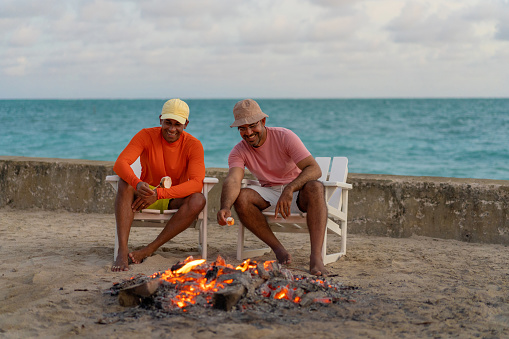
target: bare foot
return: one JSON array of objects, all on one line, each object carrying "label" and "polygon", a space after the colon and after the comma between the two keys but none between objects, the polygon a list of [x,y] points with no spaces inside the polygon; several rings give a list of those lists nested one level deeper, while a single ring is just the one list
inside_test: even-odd
[{"label": "bare foot", "polygon": [[326,277],[329,273],[325,267],[322,260],[321,256],[317,257],[310,256],[310,273],[313,275]]},{"label": "bare foot", "polygon": [[136,264],[140,264],[143,260],[151,255],[154,251],[147,247],[142,248],[142,249],[135,251],[129,253],[129,257],[135,265]]},{"label": "bare foot", "polygon": [[291,263],[291,257],[289,253],[283,248],[283,249],[275,251],[274,252],[279,263],[283,265],[290,265]]},{"label": "bare foot", "polygon": [[120,250],[115,261],[112,267],[111,266],[111,271],[115,272],[128,271],[129,269],[128,255],[120,252]]}]

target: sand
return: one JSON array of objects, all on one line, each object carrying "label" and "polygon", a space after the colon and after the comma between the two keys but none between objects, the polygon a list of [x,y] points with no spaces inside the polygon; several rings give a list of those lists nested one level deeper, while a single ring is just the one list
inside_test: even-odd
[{"label": "sand", "polygon": [[[358,287],[355,293],[356,302],[336,304],[295,311],[289,320],[287,311],[280,321],[247,313],[240,317],[220,311],[210,318],[199,320],[185,314],[159,319],[144,315],[136,319],[111,316],[126,311],[115,298],[103,293],[115,283],[139,273],[148,275],[166,269],[190,255],[199,256],[196,248],[198,233],[194,230],[187,230],[139,265],[132,265],[130,272],[114,273],[110,271],[113,251],[114,215],[42,211],[25,211],[2,208],[0,212],[0,337],[11,338],[42,337],[149,337],[163,336],[183,338],[309,338],[356,338],[413,338],[418,337],[455,338],[509,338],[509,252],[506,245],[477,244],[423,237],[400,239],[355,235],[349,235],[347,256],[327,266],[338,282]],[[209,226],[209,259],[214,259],[219,254],[236,266],[236,227]],[[307,235],[285,235],[280,237],[293,256],[292,271],[300,274],[308,269],[309,246]],[[155,236],[158,230],[135,228],[129,241],[132,248],[140,247]],[[269,254],[256,260],[270,260],[274,257]]]}]

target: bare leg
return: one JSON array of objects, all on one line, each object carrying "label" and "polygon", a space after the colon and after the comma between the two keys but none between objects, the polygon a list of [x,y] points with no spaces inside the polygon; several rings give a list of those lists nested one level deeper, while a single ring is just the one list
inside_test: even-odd
[{"label": "bare leg", "polygon": [[261,240],[267,244],[274,252],[279,263],[284,264],[290,264],[291,260],[290,255],[276,237],[270,228],[265,217],[261,211],[270,206],[270,204],[266,201],[255,191],[248,188],[242,189],[234,205],[236,211],[239,216],[241,223]]},{"label": "bare leg", "polygon": [[178,209],[174,216],[170,219],[162,231],[155,240],[142,249],[129,253],[129,257],[135,264],[139,263],[144,259],[154,253],[158,248],[183,231],[189,227],[192,222],[196,219],[198,215],[203,209],[206,203],[205,198],[202,193],[195,193],[185,198],[170,200],[170,209]]},{"label": "bare leg", "polygon": [[307,212],[307,222],[309,230],[311,246],[310,265],[310,273],[314,275],[323,276],[327,275],[328,273],[323,262],[321,253],[326,229],[327,217],[327,209],[324,196],[324,189],[323,184],[318,181],[310,181],[304,185],[299,194],[299,207],[302,211]]},{"label": "bare leg", "polygon": [[116,272],[129,270],[128,265],[128,240],[131,226],[134,216],[131,206],[133,202],[135,194],[135,190],[128,183],[121,179],[118,181],[118,190],[115,202],[115,206],[116,230],[119,242],[118,255],[111,269],[111,270]]}]

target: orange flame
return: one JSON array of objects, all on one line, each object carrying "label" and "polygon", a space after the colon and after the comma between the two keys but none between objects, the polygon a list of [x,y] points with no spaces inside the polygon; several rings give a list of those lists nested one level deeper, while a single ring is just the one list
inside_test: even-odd
[{"label": "orange flame", "polygon": [[185,274],[189,272],[196,266],[200,265],[206,261],[205,259],[198,259],[200,260],[195,260],[187,263],[182,267],[174,272],[174,273],[179,274]]},{"label": "orange flame", "polygon": [[238,265],[235,269],[244,272],[251,268],[256,268],[257,264],[256,262],[252,262],[251,264],[251,259],[246,259],[242,264]]}]

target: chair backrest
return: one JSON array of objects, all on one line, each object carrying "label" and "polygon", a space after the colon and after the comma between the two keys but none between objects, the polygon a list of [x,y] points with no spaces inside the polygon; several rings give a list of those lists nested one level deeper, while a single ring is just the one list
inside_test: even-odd
[{"label": "chair backrest", "polygon": [[316,157],[315,161],[316,160],[322,171],[322,176],[317,180],[323,181],[327,181],[328,177],[329,170],[331,158],[329,157]]},{"label": "chair backrest", "polygon": [[[346,183],[348,172],[348,157],[334,157],[332,163],[331,169],[329,177],[329,181],[334,181],[339,182]],[[329,204],[338,208],[340,208],[342,201],[341,202],[342,194],[342,188],[338,188],[329,201]]]},{"label": "chair backrest", "polygon": [[141,177],[141,164],[139,156],[133,164],[131,164],[131,168],[132,168],[136,176],[139,178]]},{"label": "chair backrest", "polygon": [[[341,182],[345,183],[347,178],[348,172],[348,158],[344,157],[334,157],[332,161],[332,165],[329,173],[330,158],[326,157],[317,157],[316,160],[322,170],[322,175],[319,180],[324,181],[328,181]],[[341,197],[342,189],[338,188],[333,195],[329,200],[329,204],[334,207],[339,208],[341,204]]]}]

